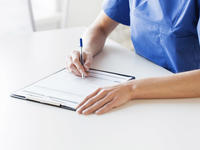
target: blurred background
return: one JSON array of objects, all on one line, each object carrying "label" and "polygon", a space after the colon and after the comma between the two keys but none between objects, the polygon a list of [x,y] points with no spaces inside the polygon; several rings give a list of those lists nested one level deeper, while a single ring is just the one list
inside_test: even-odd
[{"label": "blurred background", "polygon": [[34,16],[36,23],[36,27],[37,31],[47,30],[51,29],[60,28],[70,27],[79,26],[87,26],[93,21],[100,11],[101,10],[102,0],[32,0],[32,4]]},{"label": "blurred background", "polygon": [[[21,4],[26,2],[29,1],[29,4],[30,2],[29,8],[32,13],[34,28],[35,31],[38,32],[49,30],[60,29],[83,26],[87,27],[88,26],[92,23],[100,11],[101,11],[102,7],[103,0],[4,0],[0,0],[0,18],[4,18],[9,16],[4,12],[7,11],[8,13],[8,8],[13,9],[19,8],[15,12],[23,10],[19,7],[25,7]],[[126,47],[130,49],[133,49],[130,38],[130,32],[129,27],[121,25],[111,34],[110,38],[118,42]],[[2,29],[5,28],[0,25],[0,33]],[[10,24],[8,20],[6,26]],[[5,19],[2,21],[6,22]],[[15,18],[17,17],[12,17]]]}]

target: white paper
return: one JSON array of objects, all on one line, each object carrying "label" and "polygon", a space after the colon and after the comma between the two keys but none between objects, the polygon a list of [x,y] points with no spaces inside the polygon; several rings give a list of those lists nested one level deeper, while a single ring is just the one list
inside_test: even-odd
[{"label": "white paper", "polygon": [[100,87],[104,87],[118,84],[126,81],[130,79],[130,77],[124,77],[124,76],[107,73],[96,71],[90,71],[90,76],[83,79],[68,72],[65,69],[44,79],[34,84],[23,89],[18,92],[18,95],[22,95],[33,99],[39,101],[44,100],[41,102],[45,102],[47,103],[50,101],[56,102],[57,104],[61,104],[66,106],[75,107],[88,95],[95,91],[96,89]]}]

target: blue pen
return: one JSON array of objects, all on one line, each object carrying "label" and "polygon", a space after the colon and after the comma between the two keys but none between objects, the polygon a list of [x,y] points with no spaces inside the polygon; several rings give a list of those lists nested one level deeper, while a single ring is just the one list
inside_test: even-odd
[{"label": "blue pen", "polygon": [[[83,46],[83,41],[81,37],[80,40],[80,49],[81,47],[80,56],[80,61],[82,65],[83,67],[84,65],[83,54],[82,50]],[[83,72],[81,72],[82,78],[84,78],[84,76]]]}]

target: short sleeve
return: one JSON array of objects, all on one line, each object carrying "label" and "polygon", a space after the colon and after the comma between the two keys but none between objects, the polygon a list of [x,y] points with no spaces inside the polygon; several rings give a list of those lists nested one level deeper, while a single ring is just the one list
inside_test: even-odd
[{"label": "short sleeve", "polygon": [[130,25],[130,15],[129,0],[105,0],[103,4],[103,9],[106,15],[117,22],[118,22],[125,25]]}]

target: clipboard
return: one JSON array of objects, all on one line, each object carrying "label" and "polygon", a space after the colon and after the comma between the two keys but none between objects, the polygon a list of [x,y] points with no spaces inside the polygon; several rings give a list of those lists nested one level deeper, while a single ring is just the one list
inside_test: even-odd
[{"label": "clipboard", "polygon": [[[71,74],[72,73],[67,72],[65,68],[62,69],[43,78],[27,86],[12,93],[11,94],[10,96],[14,98],[35,102],[48,105],[66,109],[74,111],[76,111],[76,108],[83,98],[90,94],[90,92],[91,92],[97,89],[91,89],[95,87],[99,89],[99,85],[103,86],[105,82],[108,86],[114,84],[118,84],[122,82],[126,82],[126,81],[135,79],[135,76],[128,75],[112,72],[101,70],[91,68],[89,72],[90,76],[89,77],[85,79],[81,79],[81,78]],[[84,93],[80,93],[83,91],[84,89]]]}]

